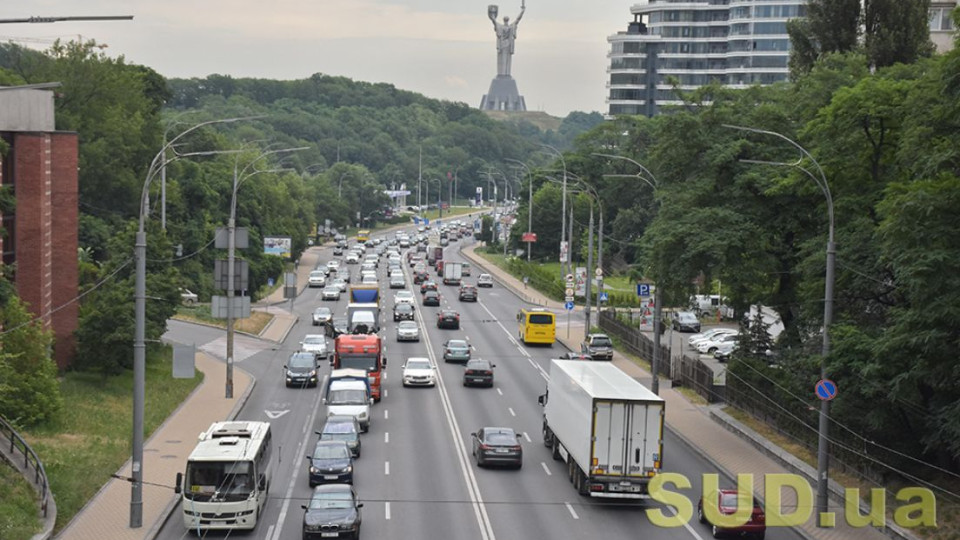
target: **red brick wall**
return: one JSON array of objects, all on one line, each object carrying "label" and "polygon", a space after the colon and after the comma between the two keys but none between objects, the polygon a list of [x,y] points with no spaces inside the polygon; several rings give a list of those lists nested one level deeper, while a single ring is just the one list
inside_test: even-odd
[{"label": "red brick wall", "polygon": [[79,304],[74,301],[78,293],[79,272],[78,265],[78,137],[76,133],[51,133],[52,151],[52,235],[53,303],[56,312],[52,315],[52,326],[55,336],[54,357],[61,370],[69,365],[75,352],[75,340],[74,333],[78,325]]},{"label": "red brick wall", "polygon": [[[55,333],[54,353],[58,366],[63,368],[69,365],[74,351],[73,332],[76,328],[78,308],[75,303],[66,304],[76,297],[78,288],[77,248],[78,244],[78,184],[77,180],[78,148],[77,135],[72,133],[15,133],[9,159],[13,160],[13,167],[16,201],[16,288],[21,298],[35,315],[44,317],[44,324]],[[56,314],[50,312],[58,307]]]}]

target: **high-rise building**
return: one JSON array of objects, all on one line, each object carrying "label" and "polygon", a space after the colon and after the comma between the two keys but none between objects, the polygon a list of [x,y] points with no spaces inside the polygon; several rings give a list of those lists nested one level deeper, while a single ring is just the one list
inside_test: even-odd
[{"label": "high-rise building", "polygon": [[785,24],[790,18],[804,17],[806,0],[648,0],[631,7],[634,18],[627,30],[608,37],[611,45],[607,102],[609,115],[628,114],[654,116],[662,105],[678,105],[682,102],[676,90],[689,91],[714,82],[733,87],[745,87],[755,84],[770,84],[788,79],[790,46]]},{"label": "high-rise building", "polygon": [[936,45],[938,52],[946,52],[953,48],[956,31],[952,18],[952,12],[958,5],[958,0],[931,0],[929,24],[931,41]]}]

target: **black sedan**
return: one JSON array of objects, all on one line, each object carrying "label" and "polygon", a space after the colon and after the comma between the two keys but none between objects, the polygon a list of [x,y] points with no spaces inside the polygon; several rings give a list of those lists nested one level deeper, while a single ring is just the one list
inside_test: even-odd
[{"label": "black sedan", "polygon": [[423,297],[422,304],[425,306],[440,306],[440,296],[438,292],[434,290],[424,292]]},{"label": "black sedan", "polygon": [[474,359],[468,361],[465,367],[463,379],[463,386],[482,386],[493,387],[494,383],[494,374],[493,369],[495,365],[486,360],[480,359]]},{"label": "black sedan", "polygon": [[414,307],[410,304],[405,303],[395,304],[393,318],[395,322],[405,320],[414,320],[414,315],[415,311]]},{"label": "black sedan", "polygon": [[312,455],[306,456],[309,462],[308,477],[310,487],[326,483],[353,483],[353,457],[346,441],[318,441]]},{"label": "black sedan", "polygon": [[438,313],[437,324],[437,328],[460,329],[460,316],[456,311],[450,310],[442,310]]},{"label": "black sedan", "polygon": [[301,506],[304,510],[302,536],[303,540],[318,540],[322,538],[343,538],[358,539],[361,525],[361,510],[363,504],[358,502],[356,494],[351,485],[345,484],[328,484],[317,486],[314,490],[309,504]]},{"label": "black sedan", "polygon": [[522,448],[519,443],[520,434],[515,433],[513,429],[500,427],[485,427],[471,434],[473,442],[473,454],[480,468],[490,464],[499,464],[512,465],[518,469],[522,467]]}]

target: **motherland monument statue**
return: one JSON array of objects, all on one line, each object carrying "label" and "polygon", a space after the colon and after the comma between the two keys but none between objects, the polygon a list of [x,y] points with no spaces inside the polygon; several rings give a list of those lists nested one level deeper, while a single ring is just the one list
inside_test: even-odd
[{"label": "motherland monument statue", "polygon": [[516,82],[511,76],[512,59],[515,49],[515,43],[517,35],[517,27],[525,11],[525,0],[521,0],[521,12],[511,24],[509,16],[503,16],[503,23],[497,22],[498,8],[497,4],[488,6],[488,16],[493,24],[496,35],[497,57],[497,75],[492,81],[488,93],[483,96],[480,109],[487,110],[526,111],[525,100],[519,93]]}]

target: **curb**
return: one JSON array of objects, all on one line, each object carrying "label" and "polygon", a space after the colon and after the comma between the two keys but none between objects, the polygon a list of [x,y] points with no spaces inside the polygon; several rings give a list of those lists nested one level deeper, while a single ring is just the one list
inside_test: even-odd
[{"label": "curb", "polygon": [[[172,516],[180,499],[175,494],[161,512],[158,518],[144,536],[144,540],[154,540],[159,535],[160,531]],[[244,393],[238,398],[237,402],[226,419],[227,420],[234,420],[248,400],[257,382],[256,378],[248,372],[239,368],[235,367],[238,371],[242,371],[251,378],[250,384]]]},{"label": "curb", "polygon": [[493,264],[472,252],[474,251],[466,252],[461,244],[458,248],[458,253],[471,261],[471,263],[488,273],[504,288],[508,290],[524,302],[531,305],[550,308],[550,303],[552,300],[545,298],[543,302],[538,302],[502,279],[499,279],[498,272],[506,272],[498,268],[496,270],[492,270],[486,265]]},{"label": "curb", "polygon": [[[810,466],[763,437],[751,429],[716,407],[709,407],[709,416],[722,427],[750,444],[762,453],[793,473],[802,476],[812,483],[816,484],[817,472]],[[885,524],[882,529],[874,528],[889,537],[898,540],[919,540],[918,537],[898,526],[889,524],[885,517]],[[828,483],[828,498],[836,502],[844,503],[844,487],[830,479]],[[861,500],[859,504],[860,512],[866,515],[869,511],[869,507]]]},{"label": "curb", "polygon": [[[207,327],[221,330],[226,331],[226,328],[214,324],[203,322],[173,318],[171,319],[181,323]],[[259,335],[234,329],[235,334],[239,334],[254,338],[262,339]],[[264,327],[266,328],[273,324],[273,321]]]}]

